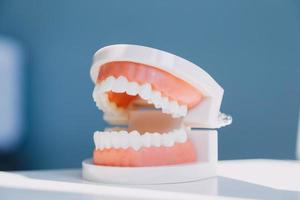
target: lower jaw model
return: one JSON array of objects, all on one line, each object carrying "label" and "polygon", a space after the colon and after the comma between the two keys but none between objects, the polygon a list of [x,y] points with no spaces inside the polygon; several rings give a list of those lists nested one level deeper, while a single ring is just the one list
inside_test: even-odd
[{"label": "lower jaw model", "polygon": [[95,148],[93,154],[93,164],[99,166],[132,167],[166,166],[193,163],[198,161],[197,151],[194,143],[188,133],[193,128],[218,128],[231,123],[231,118],[219,112],[223,90],[207,73],[188,61],[169,53],[146,47],[134,45],[113,45],[100,49],[95,55],[91,73],[95,86],[93,93],[93,98],[97,106],[104,114],[104,120],[115,127],[107,128],[103,131],[95,131],[94,136]]}]

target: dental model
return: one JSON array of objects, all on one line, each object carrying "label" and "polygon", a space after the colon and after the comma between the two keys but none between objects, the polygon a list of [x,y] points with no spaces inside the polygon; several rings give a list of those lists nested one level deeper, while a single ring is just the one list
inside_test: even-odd
[{"label": "dental model", "polygon": [[220,112],[220,108],[223,94],[223,89],[202,69],[189,61],[169,53],[159,50],[147,47],[135,45],[113,45],[102,48],[96,52],[91,69],[91,76],[95,86],[93,93],[93,98],[98,108],[103,111],[105,121],[118,127],[108,128],[103,131],[95,131],[94,136],[95,149],[92,160],[83,160],[83,177],[88,180],[117,183],[142,183],[147,184],[189,181],[214,176],[217,159],[217,133],[215,129],[231,124],[232,118]]}]

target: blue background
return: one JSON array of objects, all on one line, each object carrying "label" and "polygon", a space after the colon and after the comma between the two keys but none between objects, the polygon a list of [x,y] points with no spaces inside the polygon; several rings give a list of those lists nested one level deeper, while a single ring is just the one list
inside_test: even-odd
[{"label": "blue background", "polygon": [[46,1],[30,0],[26,1],[2,0],[0,4],[0,34],[14,38],[20,42],[26,54],[26,131],[24,139],[17,152],[11,154],[16,164],[12,168],[27,169],[69,167],[79,167],[82,159],[90,157],[93,149],[92,132],[105,127],[101,114],[96,108],[91,97],[93,85],[88,75],[93,53],[98,49],[106,45],[118,43],[126,43],[139,44],[159,48],[179,55],[201,66],[225,89],[222,111],[233,115],[234,123],[230,126],[219,130],[219,159],[261,158],[294,159],[300,98],[300,1],[255,0],[251,1],[182,1],[160,0],[152,1]]}]

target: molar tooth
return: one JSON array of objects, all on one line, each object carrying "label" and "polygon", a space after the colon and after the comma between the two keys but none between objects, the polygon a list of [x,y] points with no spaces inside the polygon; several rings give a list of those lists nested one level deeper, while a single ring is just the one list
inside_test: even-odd
[{"label": "molar tooth", "polygon": [[98,97],[99,102],[105,105],[105,104],[109,103],[108,98],[106,93],[101,93]]},{"label": "molar tooth", "polygon": [[170,106],[171,111],[175,113],[178,111],[179,107],[177,102],[175,101],[171,101]]},{"label": "molar tooth", "polygon": [[162,97],[161,102],[161,107],[163,108],[167,107],[167,106],[169,103],[168,97]]},{"label": "molar tooth", "polygon": [[178,103],[176,101],[172,101],[170,104],[170,112],[172,116],[172,117],[176,118],[181,116],[180,112],[179,108],[180,110]]},{"label": "molar tooth", "polygon": [[183,105],[179,106],[179,112],[181,116],[186,116],[187,114],[187,106],[186,105]]},{"label": "molar tooth", "polygon": [[96,102],[96,105],[99,110],[104,110],[104,108],[102,104],[98,102]]},{"label": "molar tooth", "polygon": [[112,76],[109,76],[109,77],[100,83],[101,87],[101,92],[106,92],[111,90],[113,86],[116,79]]},{"label": "molar tooth", "polygon": [[180,143],[183,143],[187,141],[187,135],[185,131],[183,130],[185,129],[178,129],[180,130],[176,130],[176,141]]},{"label": "molar tooth", "polygon": [[98,94],[96,101],[96,106],[101,110],[106,110],[107,104],[106,99],[105,101],[106,96],[105,98],[104,93],[100,93],[102,94]]},{"label": "molar tooth", "polygon": [[178,118],[182,117],[181,114],[177,113],[173,113],[172,116],[174,118]]},{"label": "molar tooth", "polygon": [[101,88],[100,85],[97,84],[94,88],[92,96],[94,101],[96,102],[97,98],[98,100],[98,95]]},{"label": "molar tooth", "polygon": [[173,119],[174,118],[178,118],[186,116],[179,111],[177,111],[177,112],[172,114]]},{"label": "molar tooth", "polygon": [[105,121],[109,121],[111,124],[116,125],[126,125],[128,122],[128,117],[129,116],[118,113],[104,112],[103,114],[103,118]]},{"label": "molar tooth", "polygon": [[168,134],[172,135],[172,137],[174,140],[175,143],[177,140],[177,134],[176,129],[174,130]]},{"label": "molar tooth", "polygon": [[112,87],[112,91],[117,93],[121,93],[125,92],[125,89],[126,91],[128,81],[127,80],[124,76],[119,76],[114,83]]},{"label": "molar tooth", "polygon": [[107,100],[107,98],[105,93],[102,93],[98,94],[96,101],[96,105],[99,109],[104,111],[107,110],[107,106],[108,108],[107,103],[108,105]]},{"label": "molar tooth", "polygon": [[161,93],[158,91],[154,91],[152,94],[151,101],[154,105],[154,107],[158,109],[159,108],[161,108],[161,104],[162,100]]},{"label": "molar tooth", "polygon": [[169,133],[163,133],[161,139],[162,137],[162,144],[167,147],[170,147],[174,145],[174,138],[173,134]]},{"label": "molar tooth", "polygon": [[147,132],[143,135],[142,136],[143,146],[146,147],[150,147],[151,145],[151,134]]},{"label": "molar tooth", "polygon": [[159,147],[161,144],[161,135],[158,133],[155,133],[151,134],[151,142],[153,146]]},{"label": "molar tooth", "polygon": [[141,146],[140,134],[136,131],[133,131],[129,133],[129,141],[130,145],[133,149],[137,151]]},{"label": "molar tooth", "polygon": [[143,85],[142,85],[139,92],[139,96],[143,99],[148,100],[150,97],[152,92],[151,87],[152,86],[148,83]]},{"label": "molar tooth", "polygon": [[162,112],[168,114],[172,113],[172,108],[170,102],[167,102],[164,106],[163,108],[162,106]]},{"label": "molar tooth", "polygon": [[134,82],[130,82],[127,84],[127,88],[126,93],[129,95],[135,96],[136,95],[139,93],[140,85],[139,87],[138,83]]}]

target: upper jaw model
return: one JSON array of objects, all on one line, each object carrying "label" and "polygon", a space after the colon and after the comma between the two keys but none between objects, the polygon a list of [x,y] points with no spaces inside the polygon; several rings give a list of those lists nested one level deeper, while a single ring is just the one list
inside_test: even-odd
[{"label": "upper jaw model", "polygon": [[[119,127],[108,128],[103,131],[95,131],[94,136],[95,149],[92,163],[83,163],[84,177],[95,180],[92,176],[99,176],[98,180],[102,180],[100,174],[91,174],[91,169],[86,168],[91,165],[95,167],[115,170],[116,165],[120,171],[127,167],[150,169],[160,166],[160,170],[169,166],[184,167],[197,165],[213,164],[217,159],[217,144],[216,129],[231,123],[231,117],[220,112],[223,90],[206,72],[196,65],[184,59],[169,53],[159,50],[147,47],[135,45],[125,45],[121,44],[104,47],[95,53],[91,72],[91,76],[95,86],[93,93],[93,98],[98,108],[104,112],[104,121]],[[175,181],[184,181],[184,176],[180,176]],[[104,179],[110,182],[110,178],[106,174]],[[206,130],[194,130],[194,128],[201,128]]]}]

